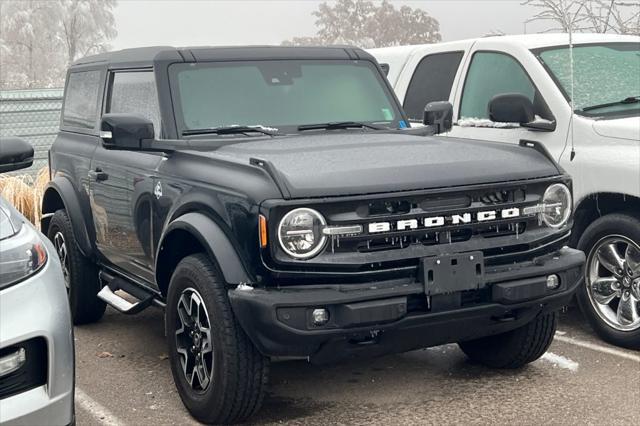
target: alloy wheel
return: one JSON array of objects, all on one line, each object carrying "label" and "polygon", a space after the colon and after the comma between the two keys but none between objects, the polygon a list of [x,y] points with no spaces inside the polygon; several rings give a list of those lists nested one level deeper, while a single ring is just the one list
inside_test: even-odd
[{"label": "alloy wheel", "polygon": [[613,235],[604,238],[597,242],[589,254],[585,276],[585,282],[588,296],[595,311],[601,319],[611,327],[620,331],[633,331],[640,328],[640,246],[625,236]]},{"label": "alloy wheel", "polygon": [[211,384],[214,362],[213,342],[211,336],[211,325],[204,301],[198,292],[192,288],[183,289],[177,305],[177,324],[175,335],[177,352],[179,356],[183,372],[187,381],[193,390],[200,393],[206,391]]},{"label": "alloy wheel", "polygon": [[70,282],[69,259],[68,252],[65,239],[63,233],[59,231],[54,234],[53,243],[61,263],[65,286],[68,292],[70,288]]}]

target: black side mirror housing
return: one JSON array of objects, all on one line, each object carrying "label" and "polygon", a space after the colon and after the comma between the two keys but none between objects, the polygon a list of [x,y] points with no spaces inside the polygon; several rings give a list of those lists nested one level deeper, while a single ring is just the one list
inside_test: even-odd
[{"label": "black side mirror housing", "polygon": [[439,101],[437,102],[431,102],[427,104],[424,111],[423,124],[429,126],[433,126],[435,134],[444,133],[452,129],[453,107],[448,101]]},{"label": "black side mirror housing", "polygon": [[497,95],[492,98],[489,103],[489,117],[492,121],[497,122],[515,123],[524,124],[535,120],[533,104],[529,98],[519,93],[507,93]]},{"label": "black side mirror housing", "polygon": [[153,122],[139,115],[131,114],[108,113],[103,115],[100,127],[100,136],[103,141],[103,146],[108,149],[133,150],[142,150],[146,141],[153,140],[155,135]]},{"label": "black side mirror housing", "polygon": [[388,76],[390,69],[390,65],[387,63],[381,63],[380,66],[381,70],[383,71],[384,75],[388,77]]},{"label": "black side mirror housing", "polygon": [[521,126],[532,130],[543,131],[554,131],[556,127],[556,122],[544,120],[536,121],[535,117],[533,104],[529,98],[519,93],[507,93],[497,95],[492,98],[489,103],[489,116],[492,121],[496,122],[517,123]]},{"label": "black side mirror housing", "polygon": [[13,137],[8,137],[4,138],[0,138],[0,173],[8,172],[23,169],[29,167],[33,164],[34,154],[34,149],[30,144],[21,138]]}]

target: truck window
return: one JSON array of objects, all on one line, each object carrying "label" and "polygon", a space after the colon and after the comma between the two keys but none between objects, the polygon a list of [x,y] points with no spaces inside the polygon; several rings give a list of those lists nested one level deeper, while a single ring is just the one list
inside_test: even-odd
[{"label": "truck window", "polygon": [[141,115],[153,122],[156,135],[158,137],[161,129],[160,124],[160,116],[156,85],[153,71],[137,71],[135,72],[117,72],[113,74],[108,108],[106,112],[119,113],[128,113]]},{"label": "truck window", "polygon": [[297,132],[298,125],[320,123],[353,121],[398,127],[402,115],[376,66],[371,61],[327,60],[292,60],[277,60],[187,63],[172,64],[169,69],[178,124],[184,130],[236,125],[260,125],[277,128],[284,132]]},{"label": "truck window", "polygon": [[489,118],[488,107],[489,101],[496,95],[506,93],[519,93],[528,97],[534,103],[534,112],[542,118],[551,119],[548,109],[542,100],[535,87],[518,61],[509,55],[495,52],[479,52],[474,54],[465,82],[463,90],[459,118]]},{"label": "truck window", "polygon": [[69,74],[64,102],[63,119],[63,126],[85,129],[94,129],[97,121],[97,111],[99,87],[101,72],[97,70],[91,71],[73,72]]},{"label": "truck window", "polygon": [[404,108],[410,120],[422,121],[424,109],[429,102],[438,101],[448,101],[453,83],[464,52],[448,52],[429,55],[423,58],[417,66],[407,90],[404,103]]}]

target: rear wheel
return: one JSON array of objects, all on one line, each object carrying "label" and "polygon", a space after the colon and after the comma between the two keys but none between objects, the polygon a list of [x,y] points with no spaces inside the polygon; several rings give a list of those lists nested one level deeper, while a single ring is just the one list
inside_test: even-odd
[{"label": "rear wheel", "polygon": [[552,312],[545,314],[539,315],[531,322],[517,329],[501,334],[459,343],[461,349],[472,360],[493,368],[499,368],[512,369],[519,368],[540,358],[546,351],[554,338],[557,322],[557,312]]},{"label": "rear wheel", "polygon": [[206,423],[231,423],[242,422],[257,412],[262,402],[268,374],[268,359],[257,351],[236,320],[230,306],[225,287],[214,264],[203,253],[184,258],[178,265],[173,275],[169,286],[165,317],[170,361],[173,377],[183,403],[195,418]]},{"label": "rear wheel", "polygon": [[98,321],[104,314],[107,305],[96,296],[100,288],[98,279],[98,275],[95,265],[81,253],[77,246],[74,236],[71,222],[65,210],[57,210],[51,220],[47,234],[54,246],[61,263],[74,324],[84,324]]},{"label": "rear wheel", "polygon": [[595,220],[585,231],[579,240],[577,248],[584,251],[587,256],[587,260],[583,285],[578,289],[577,300],[581,310],[591,325],[601,338],[616,345],[631,348],[640,348],[640,220],[632,215],[624,214],[610,214]]}]

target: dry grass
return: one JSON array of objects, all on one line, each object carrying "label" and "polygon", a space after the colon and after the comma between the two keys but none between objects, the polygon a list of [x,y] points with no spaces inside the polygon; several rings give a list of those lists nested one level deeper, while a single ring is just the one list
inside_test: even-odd
[{"label": "dry grass", "polygon": [[21,175],[4,177],[0,177],[0,195],[13,205],[30,221],[39,227],[41,212],[41,202],[44,189],[49,180],[49,172],[48,167],[43,167],[38,172],[35,179],[28,175]]}]

